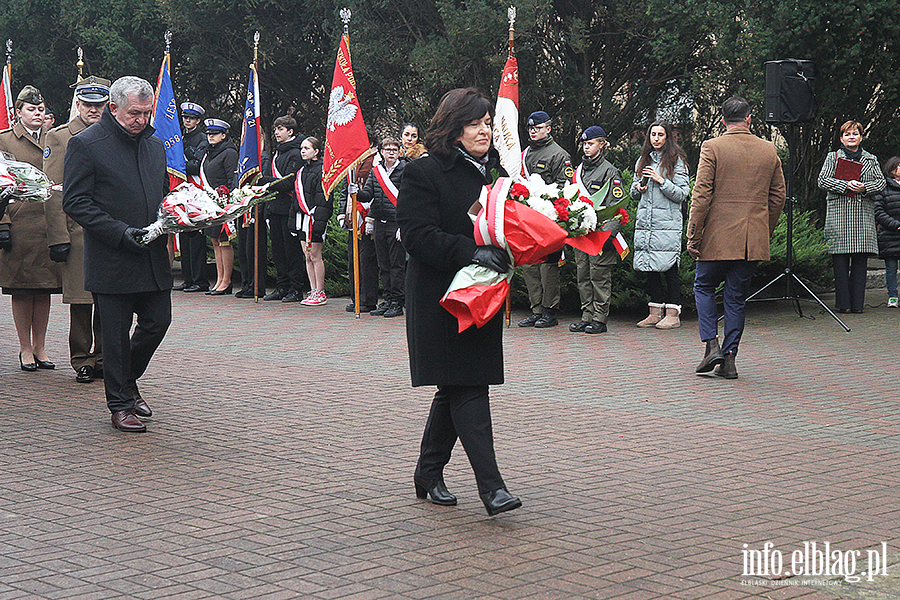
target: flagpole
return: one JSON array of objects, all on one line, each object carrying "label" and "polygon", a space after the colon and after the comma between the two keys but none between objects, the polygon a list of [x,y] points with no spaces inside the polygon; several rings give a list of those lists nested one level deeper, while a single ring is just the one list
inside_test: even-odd
[{"label": "flagpole", "polygon": [[[253,277],[254,283],[254,302],[259,303],[259,262],[260,258],[259,254],[259,204],[256,204],[253,209],[254,211],[254,273]],[[254,35],[254,70],[258,79],[258,46],[260,38],[260,34],[257,30]],[[256,149],[259,151],[259,147]]]},{"label": "flagpole", "polygon": [[83,69],[84,65],[83,56],[83,51],[81,47],[77,47],[77,57],[78,59],[76,64],[78,71],[78,82],[83,78]]},{"label": "flagpole", "polygon": [[[514,44],[515,40],[514,23],[516,16],[516,6],[509,6],[507,13],[509,24],[508,51],[508,58],[511,58],[515,56],[515,49]],[[510,328],[511,322],[511,299],[512,285],[510,285],[507,292],[505,307],[506,326]]]},{"label": "flagpole", "polygon": [[[360,275],[359,252],[359,228],[357,220],[357,192],[349,194],[352,206],[350,210],[353,255],[354,295],[355,316],[358,320],[361,314],[360,297]],[[343,35],[349,39],[349,22],[351,18],[351,11],[347,8],[342,8],[339,13],[343,24]],[[356,170],[354,167],[348,174],[348,186],[351,181],[355,183],[355,174]]]}]

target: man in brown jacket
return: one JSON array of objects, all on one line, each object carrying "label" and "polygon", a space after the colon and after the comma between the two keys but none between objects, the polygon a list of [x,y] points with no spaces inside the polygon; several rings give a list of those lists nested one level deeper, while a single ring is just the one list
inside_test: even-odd
[{"label": "man in brown jacket", "polygon": [[[744,325],[744,307],[749,283],[758,262],[769,260],[769,239],[777,223],[785,201],[785,184],[781,164],[773,144],[750,133],[750,105],[741,97],[732,97],[723,104],[722,110],[725,135],[702,143],[687,232],[689,254],[697,261],[694,288],[701,340],[706,343],[705,357],[696,368],[696,373],[705,373],[715,370],[716,374],[732,380],[738,377],[735,360]],[[717,313],[715,290],[724,280],[724,339],[721,348],[717,336]]]},{"label": "man in brown jacket", "polygon": [[[45,212],[50,259],[62,264],[63,302],[70,305],[69,347],[71,364],[76,373],[76,382],[89,383],[102,376],[101,333],[99,315],[93,308],[92,294],[84,290],[84,236],[82,227],[64,213],[62,205],[62,191],[52,191]],[[52,129],[46,134],[43,164],[43,170],[54,184],[62,184],[66,148],[71,138],[99,120],[108,101],[110,80],[91,76],[76,82],[75,87],[76,115],[65,124]]]}]

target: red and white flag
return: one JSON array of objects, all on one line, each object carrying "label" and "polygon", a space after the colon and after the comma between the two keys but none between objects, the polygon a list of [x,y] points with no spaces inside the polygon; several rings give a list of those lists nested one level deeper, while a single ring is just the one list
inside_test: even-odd
[{"label": "red and white flag", "polygon": [[495,111],[493,134],[494,144],[500,155],[501,164],[508,174],[518,180],[521,172],[522,154],[518,125],[518,107],[519,101],[517,61],[515,55],[509,55],[501,79]]},{"label": "red and white flag", "polygon": [[322,179],[325,196],[329,197],[335,186],[346,176],[348,171],[370,155],[370,148],[368,136],[357,96],[355,78],[353,74],[349,46],[349,37],[345,32],[340,41],[329,100],[326,128],[326,140],[324,150]]},{"label": "red and white flag", "polygon": [[0,129],[6,129],[14,126],[14,107],[11,94],[11,65],[7,63],[3,68],[2,81],[0,81],[0,102],[4,103],[3,109],[0,112]]}]

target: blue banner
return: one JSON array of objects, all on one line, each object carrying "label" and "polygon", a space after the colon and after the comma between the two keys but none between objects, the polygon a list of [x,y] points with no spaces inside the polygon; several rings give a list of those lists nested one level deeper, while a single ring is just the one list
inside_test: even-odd
[{"label": "blue banner", "polygon": [[260,170],[261,135],[260,128],[260,103],[258,79],[255,64],[251,64],[247,96],[242,123],[242,132],[237,171],[238,177],[238,187],[242,186],[247,182],[253,180]]},{"label": "blue banner", "polygon": [[155,129],[154,135],[162,141],[165,147],[167,166],[167,170],[170,176],[170,189],[174,189],[177,185],[186,180],[185,158],[177,107],[174,96],[174,92],[170,76],[170,56],[166,54],[161,67],[157,84],[156,99],[153,112],[152,125]]}]

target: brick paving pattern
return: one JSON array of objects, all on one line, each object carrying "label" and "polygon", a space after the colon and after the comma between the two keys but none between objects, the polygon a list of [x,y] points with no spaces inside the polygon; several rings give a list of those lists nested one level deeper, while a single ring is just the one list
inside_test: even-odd
[{"label": "brick paving pattern", "polygon": [[[446,472],[448,486],[460,499],[457,507],[440,507],[416,500],[411,478],[432,389],[409,387],[404,320],[346,314],[346,298],[333,298],[322,308],[174,293],[174,323],[140,387],[155,413],[145,434],[124,434],[111,427],[100,382],[77,385],[66,361],[68,313],[55,296],[47,345],[57,371],[20,372],[8,296],[0,301],[0,564],[0,599],[380,599],[624,599],[841,598],[840,586],[801,586],[742,575],[742,545],[759,550],[767,540],[786,555],[811,540],[841,549],[900,548],[900,419],[896,352],[900,311],[881,306],[844,318],[853,329],[849,334],[812,305],[802,307],[816,319],[800,319],[785,302],[751,305],[735,382],[692,374],[702,352],[693,318],[673,332],[634,328],[638,315],[614,315],[607,335],[570,334],[565,325],[543,331],[513,327],[505,331],[507,383],[491,389],[498,462],[511,491],[523,499],[523,509],[489,519],[478,498],[473,476],[460,446]],[[869,303],[883,302],[881,290],[869,290]]]}]

